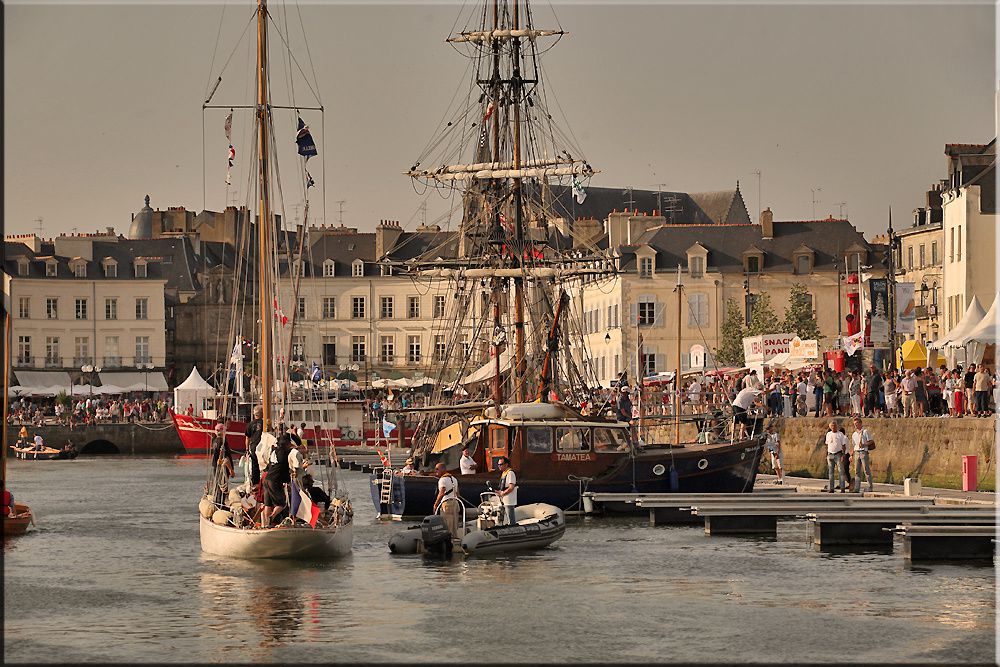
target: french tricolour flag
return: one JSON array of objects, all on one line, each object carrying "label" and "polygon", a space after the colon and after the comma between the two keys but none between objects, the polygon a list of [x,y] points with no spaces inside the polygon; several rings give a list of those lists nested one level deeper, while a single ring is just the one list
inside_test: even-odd
[{"label": "french tricolour flag", "polygon": [[295,512],[295,516],[300,519],[309,523],[311,527],[315,528],[319,516],[321,512],[319,508],[313,504],[308,494],[300,489],[298,489],[299,499],[298,507]]}]

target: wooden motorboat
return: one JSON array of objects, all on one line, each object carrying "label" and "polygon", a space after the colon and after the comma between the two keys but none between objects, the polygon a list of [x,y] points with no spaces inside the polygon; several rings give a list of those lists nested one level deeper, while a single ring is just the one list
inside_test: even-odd
[{"label": "wooden motorboat", "polygon": [[20,448],[18,447],[11,447],[11,450],[15,452],[15,457],[19,459],[28,460],[49,460],[61,458],[61,450],[45,446],[40,450],[33,447]]}]

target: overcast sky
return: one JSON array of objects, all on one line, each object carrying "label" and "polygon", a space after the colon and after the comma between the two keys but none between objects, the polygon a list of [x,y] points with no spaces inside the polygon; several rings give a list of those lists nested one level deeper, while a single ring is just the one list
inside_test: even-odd
[{"label": "overcast sky", "polygon": [[[993,4],[673,4],[570,3],[554,2],[555,17],[570,34],[545,56],[548,94],[555,96],[590,163],[601,170],[591,185],[697,192],[731,188],[739,181],[753,219],[757,219],[757,171],[761,171],[762,206],[770,206],[778,220],[807,219],[820,216],[845,214],[870,237],[884,230],[889,204],[897,227],[908,225],[928,186],[945,175],[944,143],[986,143],[995,136],[996,18]],[[220,5],[180,3],[5,3],[5,232],[36,232],[40,217],[44,236],[113,226],[122,233],[148,193],[154,208],[222,209],[226,205],[224,111],[205,116],[207,144],[202,139],[202,108],[211,73],[234,53],[214,102],[242,103],[249,51],[239,38],[252,12],[253,1]],[[369,231],[384,217],[416,225],[422,201],[403,174],[432,136],[459,84],[467,86],[465,58],[444,43],[460,11],[460,3],[352,4],[316,1],[288,9],[289,22],[304,25],[309,51],[297,44],[296,57],[308,72],[310,55],[326,117],[303,111],[326,161],[314,158],[310,171],[321,182],[325,163],[325,222],[339,222],[339,200],[344,200],[343,223]],[[538,27],[553,25],[553,4],[535,3]],[[314,189],[313,220],[324,219],[323,189]],[[429,222],[446,207],[434,194],[428,200]],[[237,124],[238,166],[248,159]],[[313,103],[296,82],[298,104]],[[208,177],[203,179],[203,148],[208,153]]]}]

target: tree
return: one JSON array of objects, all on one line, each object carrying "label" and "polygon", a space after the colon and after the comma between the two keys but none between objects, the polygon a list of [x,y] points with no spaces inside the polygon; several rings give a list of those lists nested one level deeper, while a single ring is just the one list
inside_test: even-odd
[{"label": "tree", "polygon": [[771,305],[770,294],[765,292],[756,295],[753,303],[750,320],[747,329],[746,336],[755,336],[765,334],[779,333],[778,329],[779,323]]},{"label": "tree", "polygon": [[820,333],[813,309],[811,296],[806,290],[805,286],[799,283],[794,283],[791,288],[789,304],[785,311],[782,327],[783,332],[794,333],[802,340],[819,340]]},{"label": "tree", "polygon": [[719,345],[714,352],[716,361],[725,366],[742,366],[744,362],[742,339],[745,334],[743,327],[743,316],[735,299],[729,298],[726,304],[726,315],[720,331],[721,340]]}]

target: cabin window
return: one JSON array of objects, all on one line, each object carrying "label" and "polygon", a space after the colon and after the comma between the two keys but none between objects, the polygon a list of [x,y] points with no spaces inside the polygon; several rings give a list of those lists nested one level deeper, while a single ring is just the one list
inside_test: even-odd
[{"label": "cabin window", "polygon": [[583,428],[560,427],[556,429],[557,452],[579,452],[590,451],[590,434],[589,429]]},{"label": "cabin window", "polygon": [[527,452],[533,454],[543,454],[552,452],[552,430],[548,427],[528,427],[524,429],[527,445]]},{"label": "cabin window", "polygon": [[302,418],[302,410],[289,410],[288,417],[291,422],[301,422]]},{"label": "cabin window", "polygon": [[506,427],[493,427],[490,432],[491,444],[491,449],[501,450],[502,449],[506,449],[508,438],[508,431]]},{"label": "cabin window", "polygon": [[322,411],[315,409],[311,409],[309,410],[305,410],[305,417],[304,421],[313,423],[321,421],[321,415]]},{"label": "cabin window", "polygon": [[607,428],[595,428],[593,436],[594,451],[599,452],[620,452],[628,449],[627,439],[623,429]]}]

